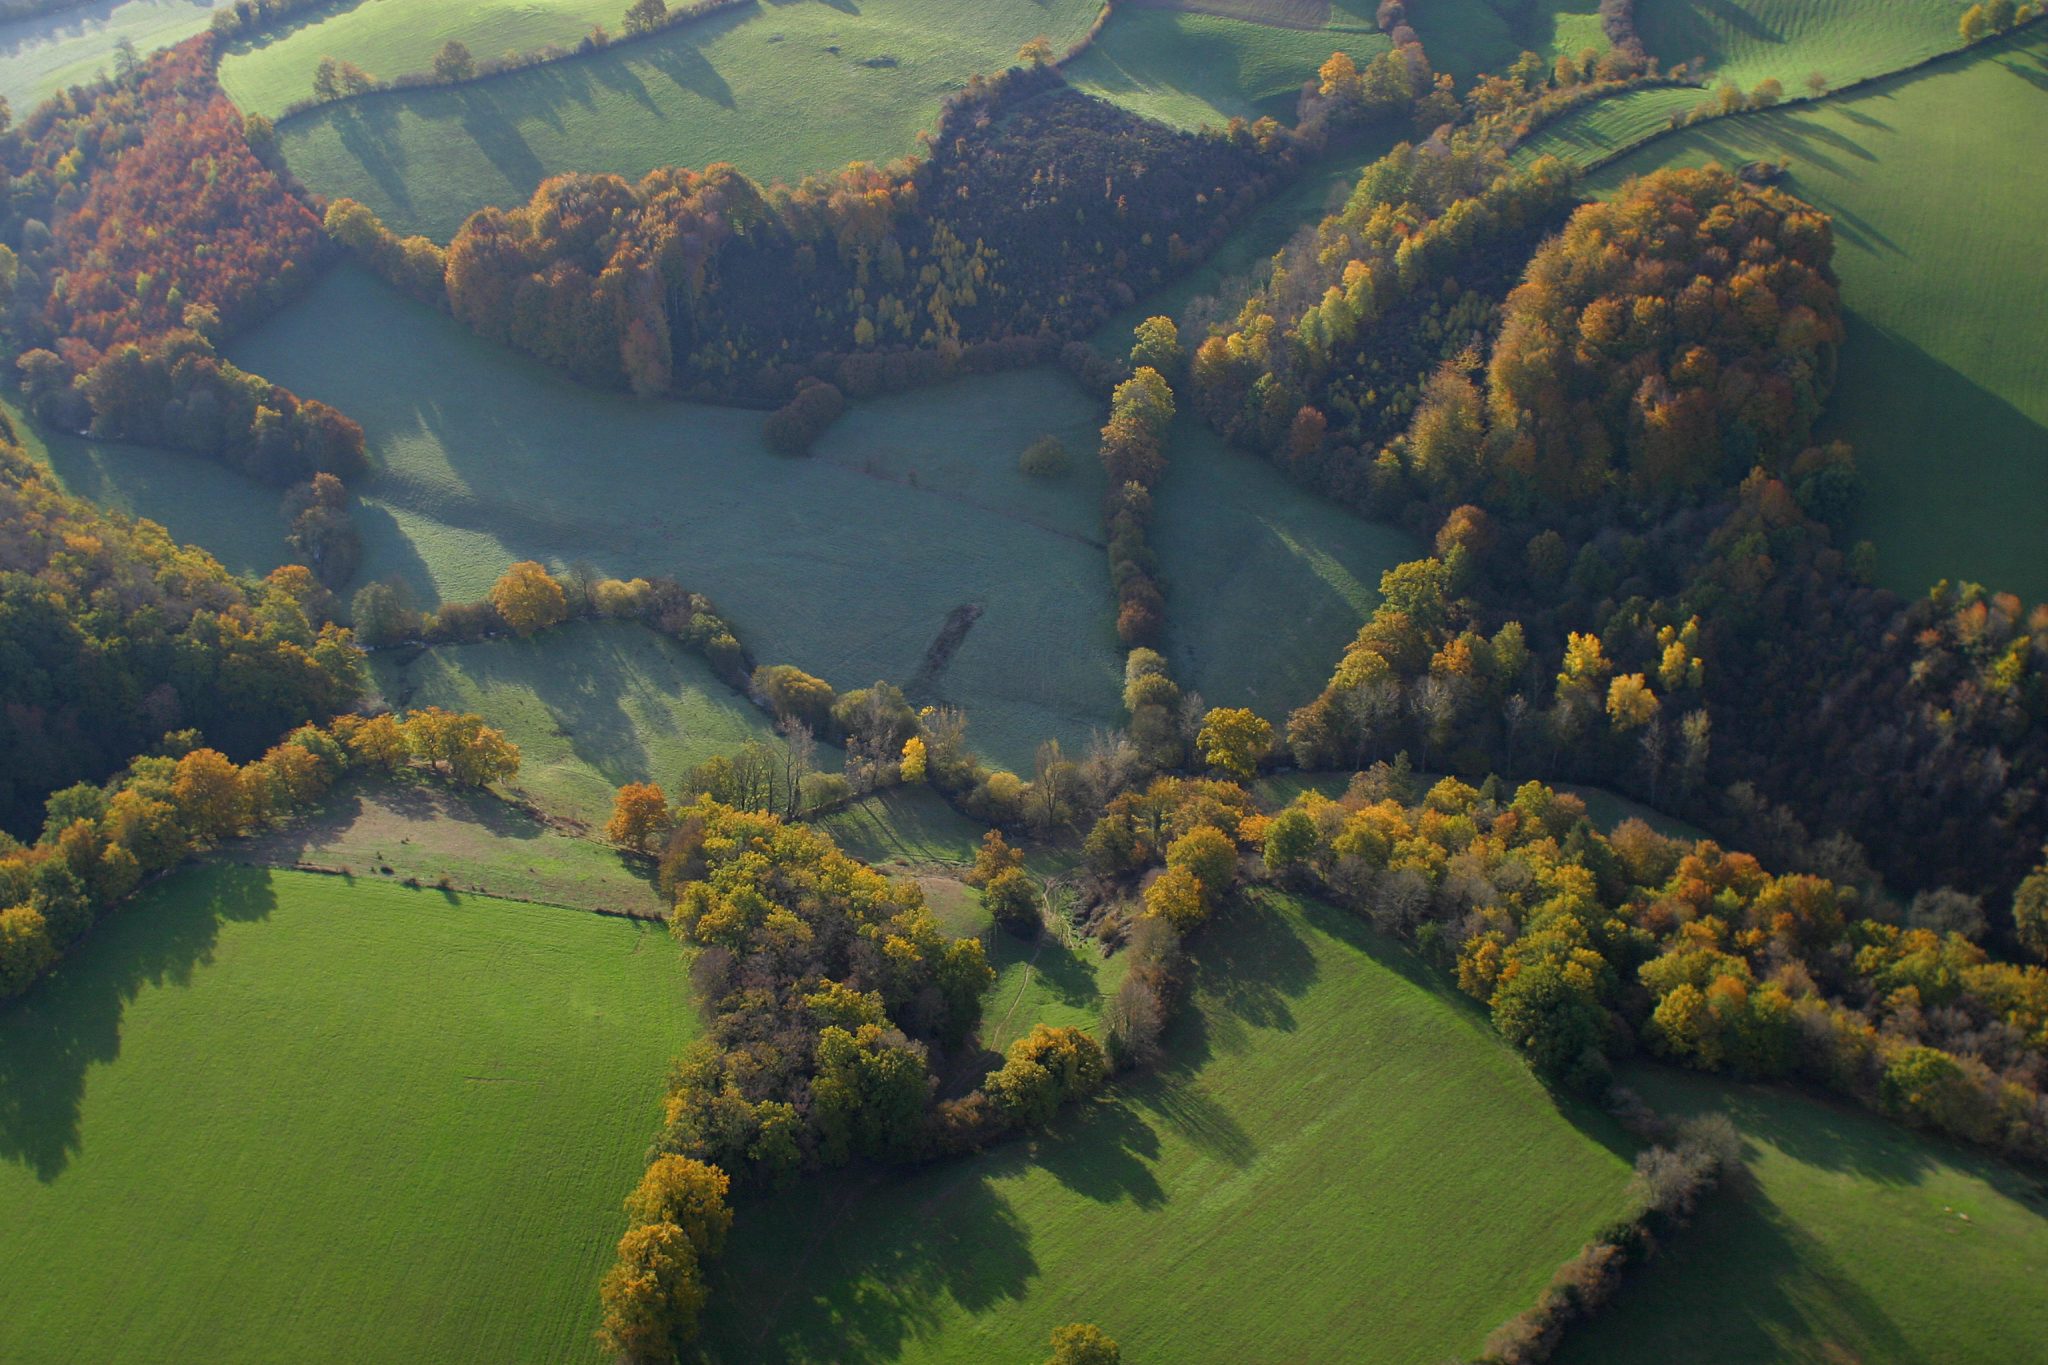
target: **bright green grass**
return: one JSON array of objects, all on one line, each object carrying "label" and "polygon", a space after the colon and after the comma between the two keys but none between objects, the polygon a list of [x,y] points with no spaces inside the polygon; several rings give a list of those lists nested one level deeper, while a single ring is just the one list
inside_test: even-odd
[{"label": "bright green grass", "polygon": [[1128,6],[1118,8],[1090,48],[1062,69],[1074,87],[1117,103],[1143,116],[1180,127],[1225,126],[1231,118],[1270,115],[1292,124],[1300,88],[1335,51],[1344,51],[1362,64],[1385,52],[1391,43],[1373,28],[1370,17],[1336,11],[1330,28],[1310,30],[1276,27],[1208,14]]},{"label": "bright green grass", "polygon": [[[946,865],[962,867],[972,863],[986,829],[952,808],[939,793],[926,785],[885,789],[814,821],[845,853],[869,863],[907,869],[929,869]],[[955,932],[973,932],[972,926]]]},{"label": "bright green grass", "polygon": [[505,898],[656,917],[665,909],[651,879],[651,868],[594,839],[574,837],[491,794],[466,792],[429,782],[372,782],[352,780],[331,793],[319,810],[286,828],[234,843],[222,852],[227,859],[250,865],[311,868],[363,877],[414,881]]},{"label": "bright green grass", "polygon": [[1683,116],[1707,99],[1707,93],[1691,86],[1653,86],[1625,91],[1579,108],[1542,127],[1515,150],[1514,161],[1524,164],[1546,154],[1583,166],[1589,166],[1670,130],[1673,116]]},{"label": "bright green grass", "polygon": [[[1096,0],[861,0],[860,4],[794,0],[725,12],[633,43],[463,86],[377,95],[293,117],[279,129],[288,164],[314,192],[364,201],[396,229],[447,239],[475,208],[524,202],[542,178],[570,171],[611,171],[635,178],[658,166],[729,161],[764,182],[834,170],[852,160],[884,161],[916,150],[916,133],[935,127],[941,99],[974,75],[1008,67],[1021,43],[1043,32],[1060,52],[1083,36],[1100,9]],[[232,63],[225,78],[232,93],[244,93]],[[319,28],[305,35],[317,56]],[[279,95],[294,96],[298,87],[278,84]],[[381,0],[393,9],[416,0]],[[895,66],[865,65],[893,56]]]},{"label": "bright green grass", "polygon": [[1917,1134],[1873,1116],[1777,1089],[1729,1084],[1682,1073],[1646,1070],[1626,1077],[1656,1109],[1673,1116],[1726,1112],[1744,1134],[1748,1187],[1718,1192],[1663,1258],[1636,1276],[1598,1317],[1568,1333],[1559,1362],[1679,1365],[1766,1360],[1830,1365],[1850,1361],[1995,1365],[2038,1358],[2048,1334],[2048,1190],[2037,1175]]},{"label": "bright green grass", "polygon": [[[1118,722],[1121,678],[1103,550],[1071,528],[1093,525],[1099,511],[1084,469],[1048,489],[1016,471],[1020,448],[1044,429],[1085,441],[1096,407],[1065,375],[1051,368],[976,378],[871,405],[859,404],[814,460],[782,458],[759,444],[759,412],[602,395],[472,337],[451,320],[407,302],[356,269],[344,267],[321,281],[300,304],[229,348],[238,364],[339,407],[363,423],[379,472],[361,486],[366,581],[399,575],[425,600],[478,598],[512,560],[589,564],[611,574],[671,573],[725,610],[758,660],[793,663],[843,688],[916,679],[928,646],[957,607],[979,603],[984,611],[945,670],[916,699],[965,706],[975,747],[1002,764],[1028,764],[1037,741],[1051,735],[1078,750],[1091,728]],[[1091,445],[1079,444],[1075,464],[1088,465]]]},{"label": "bright green grass", "polygon": [[228,93],[245,110],[273,115],[293,102],[311,97],[314,69],[323,56],[350,61],[383,79],[431,69],[435,55],[447,41],[461,41],[479,61],[515,51],[530,52],[552,43],[571,49],[597,24],[618,33],[626,6],[614,0],[361,0],[352,6],[309,16],[304,22],[259,35],[255,41],[237,44],[221,63],[221,80]]},{"label": "bright green grass", "polygon": [[656,781],[673,790],[688,768],[758,738],[780,745],[768,716],[719,680],[699,657],[641,624],[579,620],[524,640],[510,637],[467,645],[380,651],[370,659],[377,684],[388,702],[401,710],[433,705],[482,715],[520,747],[522,762],[514,786],[548,813],[599,827],[608,818],[616,788],[629,781]]},{"label": "bright green grass", "polygon": [[307,874],[215,867],[179,873],[115,915],[52,977],[0,1012],[0,1225],[7,1228],[0,1286],[0,1358],[19,1361],[596,1360],[594,1287],[625,1221],[618,1203],[638,1173],[655,1122],[665,1063],[696,1030],[675,945],[660,928],[582,913]]},{"label": "bright green grass", "polygon": [[1165,1071],[1131,1082],[1046,1136],[899,1176],[837,1177],[740,1210],[706,1327],[714,1360],[1040,1360],[1051,1327],[1076,1319],[1100,1324],[1133,1360],[1433,1360],[1473,1353],[1492,1326],[1531,1302],[1556,1265],[1622,1209],[1627,1160],[1573,1125],[1474,1009],[1445,993],[1409,955],[1331,908],[1268,897],[1203,931],[1193,1003],[1171,1033]]},{"label": "bright green grass", "polygon": [[1730,80],[1746,90],[1768,77],[1779,80],[1789,96],[1806,94],[1805,79],[1816,70],[1836,86],[1901,69],[1959,45],[1958,22],[1967,5],[1964,0],[1637,0],[1636,27],[1647,49],[1669,66],[1685,61],[1699,74]]},{"label": "bright green grass", "polygon": [[212,5],[224,0],[92,0],[84,4],[47,15],[0,24],[0,89],[19,119],[45,98],[68,86],[88,83],[113,69],[115,49],[123,36],[131,40],[142,57],[202,30],[210,23]]},{"label": "bright green grass", "polygon": [[1097,942],[1074,933],[1069,941],[1047,931],[1028,941],[992,926],[983,931],[983,941],[998,978],[985,998],[980,1037],[988,1066],[1000,1065],[996,1058],[1038,1025],[1081,1028],[1101,1037],[1103,1008],[1113,999],[1129,966],[1128,953],[1104,957]]},{"label": "bright green grass", "polygon": [[1377,605],[1380,573],[1423,552],[1407,534],[1390,525],[1368,522],[1300,487],[1266,461],[1227,449],[1219,437],[1189,413],[1181,415],[1171,433],[1168,471],[1156,489],[1153,537],[1168,595],[1166,652],[1181,686],[1198,691],[1209,705],[1248,706],[1276,722],[1319,693],[1340,654]]},{"label": "bright green grass", "polygon": [[2040,173],[2037,143],[2022,131],[2048,122],[2048,36],[2035,33],[1842,98],[1794,109],[1719,121],[1654,144],[1601,172],[1594,187],[1609,191],[1625,177],[1666,166],[1789,160],[1787,189],[1833,215],[1848,333],[1826,433],[1852,442],[1866,486],[1856,533],[1876,542],[1881,581],[1910,596],[1940,578],[1976,581],[2038,601],[2048,597],[2048,562],[2040,530],[2048,502],[2048,352],[2039,344],[2041,319],[2048,314],[2048,271],[2041,267],[2038,226],[2048,219],[2048,178]]}]

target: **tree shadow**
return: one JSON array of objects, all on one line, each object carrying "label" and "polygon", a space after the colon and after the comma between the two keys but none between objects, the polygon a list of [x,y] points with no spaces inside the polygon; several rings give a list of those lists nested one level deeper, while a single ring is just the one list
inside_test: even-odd
[{"label": "tree shadow", "polygon": [[1158,1085],[1150,1081],[1126,1094],[1121,1092],[1066,1116],[1050,1130],[1024,1143],[1013,1143],[997,1152],[991,1162],[995,1172],[1033,1164],[1047,1171],[1069,1189],[1099,1204],[1130,1202],[1148,1210],[1163,1207],[1167,1198],[1150,1165],[1160,1152],[1159,1135],[1127,1101]]},{"label": "tree shadow", "polygon": [[109,915],[46,976],[17,1001],[0,1009],[0,1159],[28,1167],[45,1184],[60,1177],[81,1147],[80,1112],[88,1070],[119,1057],[124,1010],[145,985],[189,986],[196,968],[209,962],[221,922],[265,920],[276,905],[267,871],[217,865],[202,872],[180,871]]},{"label": "tree shadow", "polygon": [[808,1361],[874,1361],[898,1359],[910,1340],[937,1327],[948,1303],[974,1314],[1022,1297],[1038,1274],[1027,1229],[984,1167],[950,1166],[907,1176],[885,1172],[817,1177],[752,1206],[742,1206],[725,1256],[714,1271],[701,1353],[711,1362]]}]

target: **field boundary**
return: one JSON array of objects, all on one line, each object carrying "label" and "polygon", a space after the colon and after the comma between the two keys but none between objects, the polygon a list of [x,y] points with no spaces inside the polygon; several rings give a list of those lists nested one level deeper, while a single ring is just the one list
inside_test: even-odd
[{"label": "field boundary", "polygon": [[[1930,56],[1893,70],[1861,77],[1830,89],[1824,95],[1787,98],[1768,106],[1738,109],[1693,123],[1664,127],[1637,141],[1620,146],[1578,166],[1580,175],[1588,176],[1665,138],[1710,124],[1740,118],[1823,105],[1846,96],[1865,93],[1879,83],[1917,77],[1937,65],[1959,59],[1980,60],[1990,48],[2025,37],[2044,27],[2048,12],[2017,24],[2004,32]],[[1535,129],[1509,151],[1521,150],[1533,138],[1562,119]],[[1625,91],[1570,111],[1576,113],[1591,109],[1632,92]],[[1708,86],[1699,86],[1703,92],[1710,93]]]},{"label": "field boundary", "polygon": [[435,890],[458,895],[471,895],[562,910],[574,913],[656,923],[664,922],[664,917],[656,912],[643,913],[592,906],[576,906],[535,897],[475,887],[458,887],[447,880],[430,883],[415,876],[402,878],[375,873],[359,873],[351,868],[301,860],[279,861],[221,856],[211,860],[217,864],[258,869],[292,871],[339,878],[352,882],[358,878],[415,890]]}]

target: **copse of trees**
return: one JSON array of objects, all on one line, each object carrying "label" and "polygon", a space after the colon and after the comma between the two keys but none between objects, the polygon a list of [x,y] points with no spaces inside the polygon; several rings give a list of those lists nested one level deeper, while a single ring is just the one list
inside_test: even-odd
[{"label": "copse of trees", "polygon": [[239,584],[207,553],[173,542],[160,526],[110,514],[58,490],[16,445],[12,428],[0,425],[0,608],[0,658],[6,659],[6,707],[0,710],[0,827],[26,834],[49,791],[80,780],[98,780],[173,730],[197,728],[231,757],[250,758],[291,727],[347,709],[359,693],[361,656],[350,636],[324,615],[325,594],[303,568],[279,569],[259,586]]},{"label": "copse of trees", "polygon": [[[1166,470],[1166,434],[1175,414],[1174,395],[1164,375],[1149,365],[1138,364],[1131,378],[1115,387],[1108,419],[1101,433],[1100,457],[1110,482],[1103,507],[1112,583],[1118,599],[1117,628],[1119,639],[1128,647],[1157,645],[1165,625],[1165,600],[1148,534],[1152,510],[1152,487]],[[1159,334],[1150,343],[1142,334],[1136,352],[1162,349],[1158,338],[1171,336],[1172,321],[1159,317],[1143,325]]]},{"label": "copse of trees", "polygon": [[149,878],[174,867],[193,853],[269,826],[284,824],[314,807],[342,773],[357,770],[389,775],[414,766],[472,787],[509,779],[518,771],[518,750],[479,718],[428,708],[403,717],[342,715],[325,727],[304,725],[243,765],[200,743],[199,731],[187,729],[166,736],[159,752],[134,759],[104,785],[79,782],[48,796],[41,836],[28,846],[6,837],[0,845],[0,1000],[24,991],[103,916]]},{"label": "copse of trees", "polygon": [[673,1359],[676,1341],[688,1342],[696,1337],[698,1315],[710,1296],[704,1282],[707,1263],[719,1255],[733,1218],[724,1200],[731,1182],[719,1168],[683,1157],[657,1156],[625,1203],[631,1224],[619,1243],[617,1259],[599,1286],[603,1316],[597,1335],[604,1348],[634,1361]]}]

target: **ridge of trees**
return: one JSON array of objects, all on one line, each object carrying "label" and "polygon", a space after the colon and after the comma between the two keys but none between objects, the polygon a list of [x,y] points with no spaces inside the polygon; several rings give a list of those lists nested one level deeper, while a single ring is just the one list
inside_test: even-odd
[{"label": "ridge of trees", "polygon": [[24,991],[109,912],[151,878],[231,839],[286,822],[314,807],[342,773],[353,770],[389,775],[416,768],[466,786],[484,786],[517,775],[519,750],[477,716],[425,707],[406,716],[341,714],[326,725],[300,725],[258,757],[239,765],[219,750],[201,745],[199,731],[187,729],[166,735],[158,752],[137,757],[104,784],[79,782],[49,795],[40,838],[29,846],[0,833],[0,1001]]},{"label": "ridge of trees", "polygon": [[7,705],[0,709],[0,828],[24,832],[50,790],[107,773],[169,731],[195,728],[230,756],[251,757],[293,726],[345,710],[359,694],[361,657],[349,632],[331,623],[325,593],[303,567],[280,568],[257,586],[236,581],[208,553],[176,543],[157,524],[120,517],[58,490],[15,443],[13,429],[0,421],[0,659],[5,663]]}]

